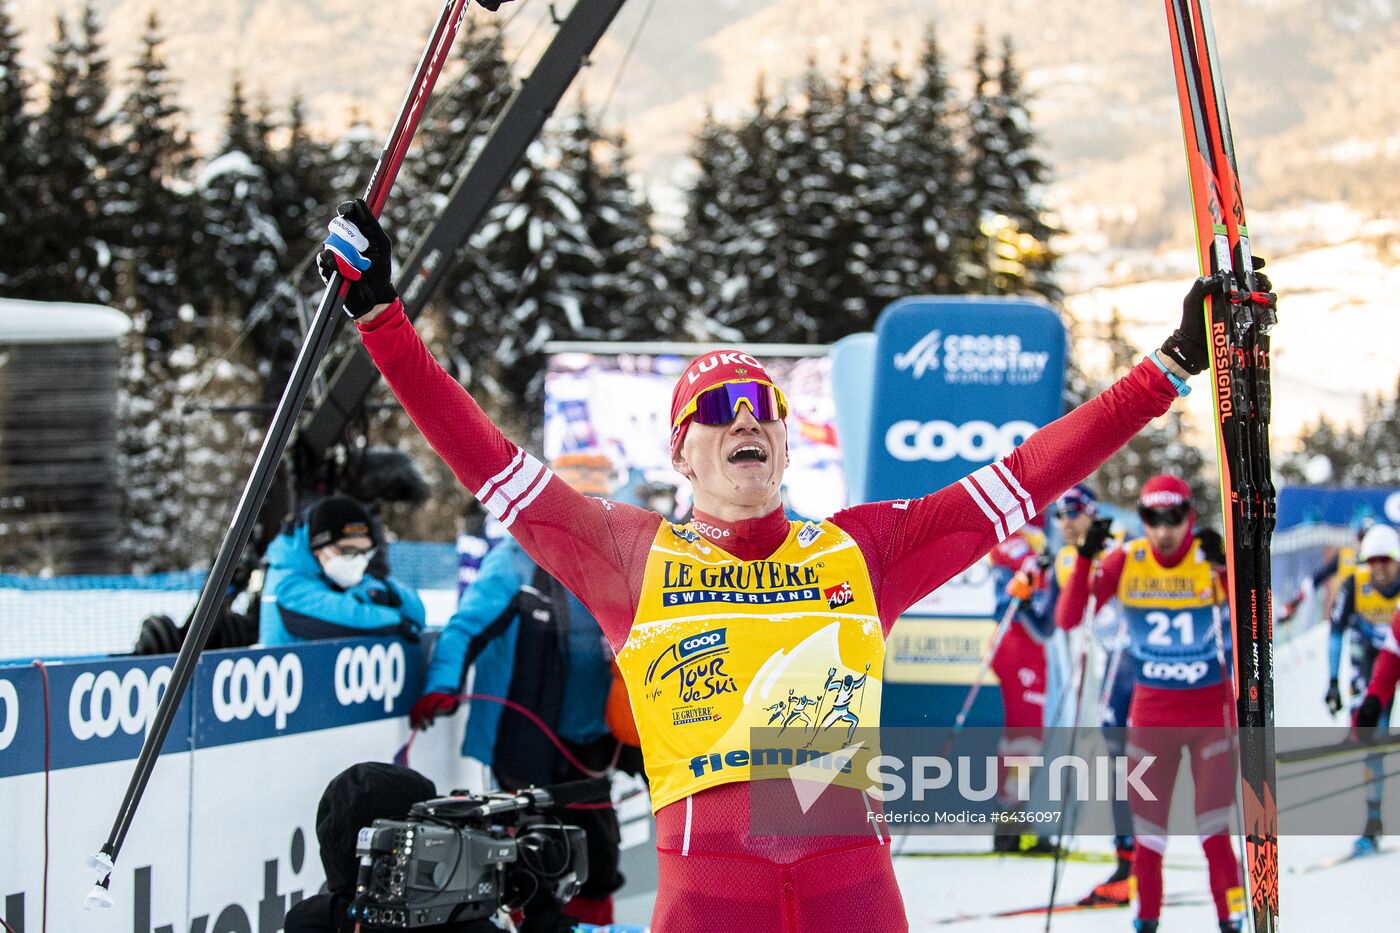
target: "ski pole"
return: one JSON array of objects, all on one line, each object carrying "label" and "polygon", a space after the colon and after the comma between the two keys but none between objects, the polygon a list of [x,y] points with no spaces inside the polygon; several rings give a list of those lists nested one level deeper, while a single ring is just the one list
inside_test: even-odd
[{"label": "ski pole", "polygon": [[[337,273],[331,277],[315,315],[199,597],[185,639],[143,745],[110,834],[100,850],[86,861],[101,877],[86,898],[86,907],[111,907],[110,884],[113,869],[177,709],[190,683],[199,654],[209,638],[216,612],[274,476],[320,362],[330,344],[349,282]],[[465,14],[468,0],[446,0],[394,123],[368,182],[364,200],[377,217],[395,180],[430,96]]]},{"label": "ski pole", "polygon": [[[1092,640],[1092,631],[1086,629],[1076,665],[1075,707],[1072,721],[1068,758],[1073,760],[1077,744],[1077,734],[1080,723],[1085,686],[1087,682],[1087,661]],[[1051,890],[1047,907],[1045,933],[1050,933],[1056,897],[1063,864],[1062,854],[1067,824],[1071,823],[1071,819],[1064,819],[1057,837],[1053,857]],[[1092,627],[1092,621],[1097,611],[1095,594],[1090,594],[1080,626]],[[1070,806],[1070,812],[1074,812],[1077,808]],[[1065,796],[1061,785],[1061,799]]]},{"label": "ski pole", "polygon": [[961,708],[955,719],[951,732],[945,744],[944,755],[950,750],[961,731],[983,683],[992,661],[1021,604],[1021,599],[1013,597],[998,624]]},{"label": "ski pole", "polygon": [[1123,642],[1126,635],[1126,622],[1124,618],[1120,623],[1115,635],[1113,652],[1106,667],[1104,682],[1101,686],[1098,708],[1101,723],[1110,702],[1113,687],[1124,653],[1124,647]]}]

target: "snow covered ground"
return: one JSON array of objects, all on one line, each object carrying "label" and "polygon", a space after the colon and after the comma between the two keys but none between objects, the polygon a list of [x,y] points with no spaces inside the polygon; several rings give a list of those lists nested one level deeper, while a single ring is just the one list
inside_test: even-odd
[{"label": "snow covered ground", "polygon": [[[1280,322],[1273,332],[1273,433],[1277,449],[1289,450],[1301,429],[1321,416],[1353,425],[1360,419],[1362,395],[1393,394],[1398,374],[1395,346],[1400,337],[1400,321],[1395,317],[1393,296],[1400,287],[1400,228],[1393,222],[1362,223],[1354,218],[1343,226],[1353,234],[1341,242],[1303,242],[1289,232],[1298,225],[1280,222],[1272,227],[1255,217],[1254,228],[1276,230],[1272,240],[1261,238],[1255,248],[1269,259],[1268,269],[1280,298]],[[1194,254],[1181,253],[1164,258],[1134,281],[1104,284],[1105,277],[1119,279],[1106,265],[1087,270],[1068,262],[1066,306],[1081,323],[1102,325],[1115,309],[1122,315],[1126,338],[1144,352],[1158,345],[1179,319],[1182,296],[1197,267]],[[1178,402],[1202,432],[1211,425],[1211,394],[1203,389]],[[1214,444],[1212,436],[1197,439]]]}]

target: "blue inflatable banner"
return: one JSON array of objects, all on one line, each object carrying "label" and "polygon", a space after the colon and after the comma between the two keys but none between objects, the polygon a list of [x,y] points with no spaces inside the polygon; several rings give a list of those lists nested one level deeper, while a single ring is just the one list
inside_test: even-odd
[{"label": "blue inflatable banner", "polygon": [[1289,486],[1279,490],[1277,508],[1277,531],[1281,532],[1300,525],[1317,524],[1356,529],[1365,518],[1400,527],[1400,487],[1367,487]]},{"label": "blue inflatable banner", "polygon": [[870,333],[860,333],[843,338],[832,345],[830,353],[832,394],[835,404],[835,421],[845,475],[848,506],[863,502],[868,466],[876,351],[876,336]]},{"label": "blue inflatable banner", "polygon": [[920,497],[954,482],[1008,453],[1035,430],[1062,414],[1066,342],[1065,329],[1056,311],[1041,301],[1025,298],[920,297],[900,300],[889,306],[878,321],[873,402],[864,501]]}]

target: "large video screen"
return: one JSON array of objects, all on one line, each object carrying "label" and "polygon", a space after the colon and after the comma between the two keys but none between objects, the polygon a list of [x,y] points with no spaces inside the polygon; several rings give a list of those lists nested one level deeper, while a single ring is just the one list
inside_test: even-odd
[{"label": "large video screen", "polygon": [[[677,487],[682,512],[690,499],[688,483],[671,466],[669,452],[671,390],[690,359],[712,348],[704,345],[649,345],[644,352],[630,352],[610,344],[610,352],[572,349],[551,353],[546,379],[545,456],[552,458],[562,453],[588,451],[606,454],[620,470]],[[791,409],[787,422],[791,461],[785,475],[785,501],[790,514],[806,518],[823,519],[844,506],[846,495],[830,379],[830,364],[824,348],[799,348],[812,355],[794,355],[792,347],[776,353],[759,346],[746,348],[760,360],[788,398]]]}]

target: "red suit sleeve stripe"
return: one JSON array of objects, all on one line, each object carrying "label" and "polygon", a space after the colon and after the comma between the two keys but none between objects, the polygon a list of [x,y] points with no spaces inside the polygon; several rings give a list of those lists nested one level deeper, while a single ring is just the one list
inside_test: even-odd
[{"label": "red suit sleeve stripe", "polygon": [[504,527],[509,527],[523,510],[539,493],[551,474],[539,461],[521,449],[505,469],[491,478],[475,495],[490,513],[498,518]]},{"label": "red suit sleeve stripe", "polygon": [[1034,517],[1034,510],[1032,497],[1021,485],[1015,476],[1001,459],[991,464],[991,469],[1005,482],[1008,487],[1018,498],[1021,511],[1027,521]]},{"label": "red suit sleeve stripe", "polygon": [[971,499],[979,508],[993,526],[998,540],[1004,540],[1009,533],[1001,516],[994,508],[986,496],[975,483],[972,476],[967,476],[958,482],[967,490]]},{"label": "red suit sleeve stripe", "polygon": [[1031,499],[1012,473],[999,461],[977,470],[960,482],[994,527],[998,541],[1002,541],[1024,525],[1034,514],[1030,511]]}]

